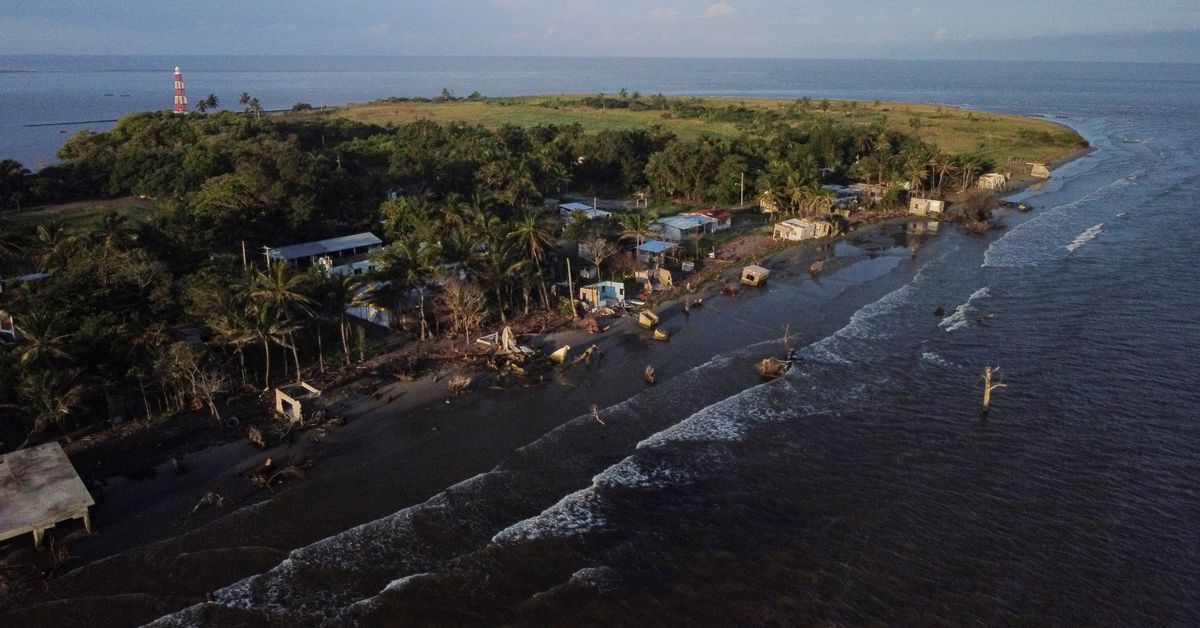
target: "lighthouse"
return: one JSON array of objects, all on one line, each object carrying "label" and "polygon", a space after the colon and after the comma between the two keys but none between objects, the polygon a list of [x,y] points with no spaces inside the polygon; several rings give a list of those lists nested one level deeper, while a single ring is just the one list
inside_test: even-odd
[{"label": "lighthouse", "polygon": [[179,67],[175,67],[174,72],[174,106],[173,111],[177,114],[184,114],[188,113],[188,103],[185,91],[183,79],[181,71]]}]

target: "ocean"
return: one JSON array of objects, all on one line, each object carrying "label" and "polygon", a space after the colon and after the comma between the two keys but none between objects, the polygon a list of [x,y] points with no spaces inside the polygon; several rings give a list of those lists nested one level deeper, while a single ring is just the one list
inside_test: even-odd
[{"label": "ocean", "polygon": [[[908,233],[881,249],[848,240],[833,251],[855,262],[819,281],[802,274],[773,278],[765,292],[735,307],[717,301],[695,317],[737,312],[739,326],[696,349],[713,348],[701,365],[601,410],[608,432],[587,415],[570,418],[525,445],[495,469],[457,484],[424,502],[296,549],[276,565],[214,592],[215,601],[163,617],[162,625],[355,623],[613,624],[1196,625],[1200,620],[1200,391],[1192,381],[1200,368],[1200,219],[1200,66],[1139,64],[753,60],[257,58],[1,58],[0,67],[32,71],[0,74],[1,155],[45,160],[60,138],[14,125],[169,106],[170,68],[181,65],[193,97],[213,92],[230,104],[245,90],[273,109],[301,100],[317,105],[390,96],[436,95],[442,88],[488,95],[636,90],[646,93],[848,98],[923,101],[1046,117],[1075,127],[1097,150],[1057,170],[1047,183],[1014,196],[1035,210],[1005,215],[1003,229],[978,237],[945,226],[936,233]],[[762,384],[752,372],[754,361],[780,348],[776,332],[745,332],[759,324],[798,331],[798,366],[782,379]],[[979,412],[984,367],[999,366],[1004,382],[987,417]],[[674,332],[671,343],[689,343],[687,325]]]}]

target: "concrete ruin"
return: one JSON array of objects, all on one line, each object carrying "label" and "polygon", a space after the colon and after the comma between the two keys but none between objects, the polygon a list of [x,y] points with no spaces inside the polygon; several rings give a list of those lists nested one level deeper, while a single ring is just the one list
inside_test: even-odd
[{"label": "concrete ruin", "polygon": [[32,532],[34,547],[40,546],[45,532],[59,523],[81,518],[88,533],[92,531],[89,507],[95,502],[57,441],[0,455],[0,541]]}]

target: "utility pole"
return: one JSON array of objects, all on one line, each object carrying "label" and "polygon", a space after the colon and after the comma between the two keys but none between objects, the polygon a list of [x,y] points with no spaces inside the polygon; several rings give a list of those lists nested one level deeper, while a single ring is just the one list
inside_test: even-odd
[{"label": "utility pole", "polygon": [[574,300],[574,296],[573,279],[570,260],[568,256],[566,261],[567,265],[569,290],[570,294],[568,294],[570,306],[572,313],[572,320],[577,318]]},{"label": "utility pole", "polygon": [[740,179],[740,191],[739,208],[744,206],[744,172],[742,172]]},{"label": "utility pole", "polygon": [[241,242],[242,261],[243,263],[243,268],[246,268],[248,265],[247,255],[245,242],[243,239]]}]

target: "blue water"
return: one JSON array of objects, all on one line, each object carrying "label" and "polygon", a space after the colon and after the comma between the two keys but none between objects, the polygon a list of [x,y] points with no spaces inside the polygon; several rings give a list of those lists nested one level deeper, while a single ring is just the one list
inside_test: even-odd
[{"label": "blue water", "polygon": [[[609,91],[871,98],[938,102],[1053,118],[1079,129],[1097,151],[1058,170],[1045,186],[1019,194],[1035,211],[1005,216],[1004,229],[979,238],[945,227],[912,249],[898,246],[817,283],[801,275],[773,281],[766,294],[735,307],[716,299],[701,316],[735,316],[725,341],[695,337],[688,346],[720,346],[758,320],[802,330],[801,364],[783,379],[760,385],[752,374],[754,361],[779,348],[767,341],[721,350],[704,365],[606,410],[606,435],[589,416],[577,417],[531,443],[494,471],[466,481],[419,505],[295,550],[278,566],[215,592],[216,603],[186,609],[163,623],[315,624],[321,619],[375,625],[415,622],[623,625],[627,624],[1196,625],[1200,620],[1200,392],[1192,382],[1200,368],[1200,219],[1200,70],[1188,65],[813,61],[554,59],[197,59],[81,60],[96,72],[81,79],[66,60],[25,60],[41,73],[1,75],[6,102],[18,83],[27,99],[50,90],[56,76],[75,76],[95,90],[125,91],[165,108],[170,66],[182,64],[194,94],[214,91],[227,101],[248,90],[271,108],[302,100],[318,104],[392,95],[435,95],[442,87],[493,94]],[[980,374],[986,365],[1000,366],[1008,387],[997,391],[991,416],[980,418]],[[814,311],[809,304],[840,290],[828,303],[855,303],[848,311]],[[85,114],[83,103],[42,117]],[[671,341],[690,343],[686,326]],[[12,124],[9,102],[0,118]]]}]

